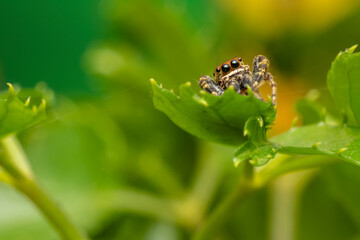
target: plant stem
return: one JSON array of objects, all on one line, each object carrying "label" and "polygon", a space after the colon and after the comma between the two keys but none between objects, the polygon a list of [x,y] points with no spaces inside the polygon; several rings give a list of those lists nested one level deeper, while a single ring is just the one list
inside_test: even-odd
[{"label": "plant stem", "polygon": [[4,153],[4,157],[0,159],[0,165],[11,175],[16,179],[33,179],[33,174],[28,162],[27,158],[25,154],[21,145],[15,135],[11,135],[0,140],[0,144],[2,148]]},{"label": "plant stem", "polygon": [[39,209],[54,227],[61,237],[65,240],[83,240],[88,239],[85,234],[85,233],[75,227],[69,220],[62,211],[57,204],[52,201],[42,190],[34,181],[29,180],[27,181],[17,182],[15,186],[18,190],[25,194]]},{"label": "plant stem", "polygon": [[3,168],[6,174],[3,176],[9,176],[12,182],[6,181],[11,185],[27,196],[39,209],[54,227],[64,240],[83,240],[87,239],[85,234],[74,226],[60,209],[41,189],[36,182],[30,167],[26,156],[16,136],[12,135],[0,140],[0,144],[4,152],[3,156],[0,160],[0,164]]},{"label": "plant stem", "polygon": [[270,164],[257,173],[254,181],[256,186],[260,187],[264,186],[269,182],[275,179],[280,176],[281,176],[290,172],[312,168],[318,167],[342,161],[338,159],[325,156],[305,156],[307,157],[293,158],[287,158],[282,161],[275,166],[271,166]]},{"label": "plant stem", "polygon": [[244,162],[244,168],[239,183],[229,195],[224,199],[199,228],[195,234],[192,240],[204,240],[213,239],[216,235],[216,234],[237,206],[246,199],[249,195],[263,187],[267,186],[267,184],[276,178],[289,172],[304,169],[319,167],[324,165],[333,163],[339,161],[336,159],[327,157],[315,156],[313,157],[306,157],[293,160],[288,159],[283,159],[279,165],[265,169],[259,172],[253,177],[253,172],[252,165],[247,161]]},{"label": "plant stem", "polygon": [[6,183],[10,185],[13,185],[13,181],[14,182],[12,177],[0,166],[0,182],[2,182]]},{"label": "plant stem", "polygon": [[114,191],[103,191],[101,195],[94,197],[98,199],[97,205],[106,206],[105,211],[115,211],[128,212],[153,218],[178,224],[184,227],[191,229],[198,224],[196,216],[193,211],[187,211],[186,204],[182,201],[172,199],[168,199],[155,196],[153,194],[133,189],[121,189]]},{"label": "plant stem", "polygon": [[216,190],[222,177],[224,173],[225,167],[225,161],[219,161],[219,159],[229,152],[226,147],[217,145],[212,143],[204,142],[204,146],[201,148],[200,157],[194,176],[193,183],[191,189],[189,193],[189,197],[197,201],[199,206],[198,211],[201,215],[201,219],[208,209],[211,201],[216,193]]},{"label": "plant stem", "polygon": [[252,174],[253,172],[252,165],[245,160],[244,165],[243,174],[238,184],[234,189],[220,204],[210,215],[200,227],[197,231],[193,237],[193,240],[206,240],[214,238],[219,230],[237,206],[239,204],[243,201],[252,193],[256,190],[253,186],[252,181]]}]

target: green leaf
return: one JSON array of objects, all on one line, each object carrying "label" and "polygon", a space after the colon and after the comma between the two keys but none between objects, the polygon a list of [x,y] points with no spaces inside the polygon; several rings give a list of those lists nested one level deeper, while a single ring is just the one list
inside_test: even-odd
[{"label": "green leaf", "polygon": [[262,166],[264,165],[273,158],[274,158],[277,152],[277,147],[270,143],[256,143],[249,141],[245,143],[236,151],[234,158],[234,162],[235,166],[239,166],[240,162],[247,160],[250,160],[250,163],[256,166]]},{"label": "green leaf", "polygon": [[263,121],[261,116],[256,117],[251,117],[246,121],[244,129],[244,135],[247,135],[250,139],[250,140],[241,145],[239,149],[236,152],[233,160],[236,167],[243,161],[250,160],[250,163],[256,166],[262,166],[266,164],[270,160],[275,157],[277,151],[277,147],[271,143],[266,139],[266,129],[263,128]]},{"label": "green leaf", "polygon": [[[159,87],[153,79],[151,82],[153,91],[153,99],[155,107],[166,114],[173,122],[186,131],[200,138],[229,145],[239,145],[247,141],[252,138],[255,141],[262,139],[266,141],[266,131],[273,122],[276,115],[276,109],[271,102],[267,103],[256,98],[250,91],[249,96],[244,96],[237,94],[234,90],[229,89],[221,96],[216,96],[203,92],[200,96],[195,93],[189,82],[180,86],[180,96],[175,95],[172,91]],[[250,117],[254,119],[259,128],[254,128],[250,127],[253,122],[247,122]],[[244,130],[246,123],[250,126]]]},{"label": "green leaf", "polygon": [[315,125],[309,125],[302,127],[291,128],[289,131],[281,135],[275,137],[271,139],[271,142],[278,144],[278,151],[283,153],[300,154],[325,155],[333,156],[355,164],[360,165],[360,128],[341,126],[331,126],[322,123]]},{"label": "green leaf", "polygon": [[8,83],[9,87],[8,94],[6,99],[0,99],[0,138],[1,138],[10,134],[19,132],[43,120],[47,117],[45,113],[46,103],[43,99],[41,103],[38,107],[34,105],[30,108],[30,96],[25,103],[18,99],[15,93],[15,91],[12,85]]},{"label": "green leaf", "polygon": [[340,52],[333,62],[330,70],[327,77],[327,82],[329,90],[333,97],[339,109],[344,113],[345,113],[349,120],[349,123],[360,125],[360,66],[360,53],[353,53],[357,45],[356,45],[344,51]]}]

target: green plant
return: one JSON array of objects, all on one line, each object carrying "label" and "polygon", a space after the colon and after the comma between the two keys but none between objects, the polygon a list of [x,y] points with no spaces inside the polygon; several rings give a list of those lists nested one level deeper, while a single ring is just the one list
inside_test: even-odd
[{"label": "green plant", "polygon": [[40,122],[46,119],[46,103],[44,99],[41,100],[41,104],[38,106],[30,104],[30,96],[24,103],[18,98],[12,85],[8,83],[9,89],[6,98],[0,101],[0,117],[1,121],[0,128],[0,145],[2,150],[0,158],[0,181],[7,183],[25,195],[36,205],[58,232],[63,239],[72,239],[74,240],[87,239],[86,235],[72,224],[63,212],[47,195],[40,187],[30,167],[25,153],[15,134]]},{"label": "green plant", "polygon": [[[235,209],[248,204],[247,200],[251,199],[271,184],[273,180],[287,173],[304,169],[315,168],[343,161],[359,165],[360,147],[359,109],[358,104],[360,87],[357,82],[360,78],[360,53],[353,53],[355,46],[338,55],[334,61],[328,74],[328,88],[339,108],[337,112],[327,112],[311,93],[306,99],[300,100],[296,107],[302,115],[303,126],[298,127],[294,125],[287,133],[268,139],[266,135],[276,117],[276,108],[272,104],[261,101],[254,97],[249,89],[249,96],[240,96],[230,89],[221,97],[213,96],[203,92],[197,95],[189,83],[180,86],[180,96],[159,86],[152,79],[153,99],[156,107],[168,115],[177,125],[194,135],[203,139],[237,147],[233,158],[237,171],[237,181],[233,190],[220,197],[212,209],[211,200],[224,168],[217,158],[228,150],[217,153],[207,145],[203,158],[207,160],[200,163],[192,186],[188,191],[168,166],[154,153],[150,151],[141,156],[144,160],[139,163],[132,163],[139,170],[141,177],[171,197],[161,197],[151,193],[130,189],[107,188],[106,191],[97,192],[92,198],[96,200],[96,206],[99,212],[114,212],[119,210],[160,219],[181,227],[193,235],[193,239],[210,239],[218,234],[230,218]],[[14,88],[9,84],[9,91],[0,103],[0,144],[2,149],[0,161],[0,181],[7,183],[28,197],[46,217],[63,239],[87,239],[86,234],[74,225],[40,187],[30,167],[26,156],[15,135],[21,131],[46,119],[45,108],[45,100],[40,100],[40,106],[32,105],[29,98],[23,104],[20,94],[16,94]],[[105,152],[116,153],[114,160],[120,159],[115,150],[120,145],[124,145],[117,137],[117,127],[103,111],[89,106],[79,120],[81,127],[88,126],[108,143]],[[332,180],[337,189],[336,194],[350,196],[344,199],[355,221],[360,221],[356,194],[343,187],[347,182],[356,181],[356,173],[343,180],[342,175],[336,176]],[[96,142],[98,150],[102,147]],[[126,233],[119,233],[126,238]],[[247,215],[245,221],[252,217]],[[119,172],[116,168],[114,175]],[[100,126],[107,126],[106,130]],[[252,214],[257,222],[256,215]]]},{"label": "green plant", "polygon": [[[301,101],[298,106],[305,125],[298,127],[294,125],[288,132],[267,140],[266,133],[275,119],[276,110],[271,103],[266,103],[255,98],[250,91],[249,96],[238,95],[231,89],[227,90],[223,96],[219,97],[202,92],[199,96],[191,88],[191,83],[186,83],[180,87],[180,95],[178,96],[172,91],[166,90],[151,80],[155,107],[162,111],[177,125],[188,132],[200,138],[229,145],[239,146],[234,155],[235,166],[241,165],[241,171],[238,185],[208,216],[195,233],[193,239],[210,239],[211,236],[215,236],[223,223],[229,216],[234,208],[253,193],[266,186],[274,179],[289,172],[304,169],[318,167],[342,160],[358,165],[360,164],[360,53],[353,53],[356,45],[339,54],[333,62],[328,74],[327,80],[328,88],[339,110],[331,114],[325,111],[324,107],[310,98]],[[272,162],[267,164],[278,153],[290,155],[303,155],[303,157],[292,157],[276,159]],[[259,171],[254,172],[253,167],[265,166]]]}]

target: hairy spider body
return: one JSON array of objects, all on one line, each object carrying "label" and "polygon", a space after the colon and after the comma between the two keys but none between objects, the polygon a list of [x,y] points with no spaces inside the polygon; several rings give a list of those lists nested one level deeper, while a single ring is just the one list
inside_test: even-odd
[{"label": "hairy spider body", "polygon": [[199,82],[200,87],[211,94],[219,96],[223,94],[224,90],[232,86],[237,93],[243,95],[247,95],[247,90],[249,86],[257,98],[263,100],[259,92],[259,87],[266,81],[270,84],[272,93],[272,103],[276,105],[276,95],[277,89],[276,84],[271,74],[267,71],[269,66],[269,62],[266,57],[261,55],[256,55],[253,61],[253,67],[251,72],[249,66],[244,64],[241,58],[234,58],[227,61],[216,67],[214,74],[215,80],[209,76],[205,75],[200,77]]}]

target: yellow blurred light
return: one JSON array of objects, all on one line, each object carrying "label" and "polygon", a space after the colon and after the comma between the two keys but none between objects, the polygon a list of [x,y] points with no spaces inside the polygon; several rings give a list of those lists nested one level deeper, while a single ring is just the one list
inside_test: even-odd
[{"label": "yellow blurred light", "polygon": [[353,0],[270,0],[226,0],[218,2],[223,6],[242,22],[256,33],[267,35],[273,35],[290,28],[297,28],[302,31],[317,31],[325,28],[350,13],[359,6],[359,1]]}]

